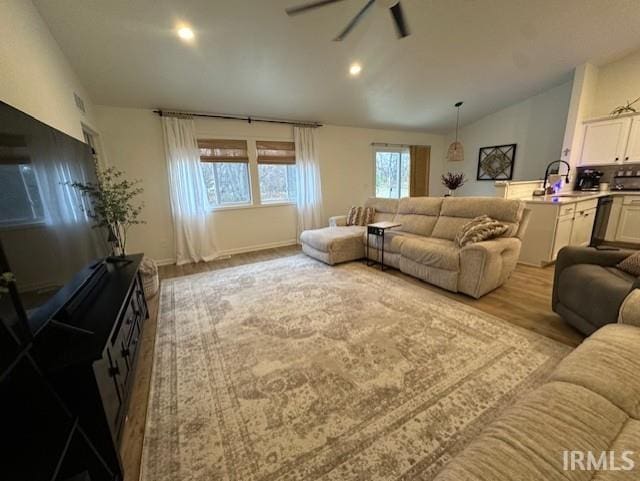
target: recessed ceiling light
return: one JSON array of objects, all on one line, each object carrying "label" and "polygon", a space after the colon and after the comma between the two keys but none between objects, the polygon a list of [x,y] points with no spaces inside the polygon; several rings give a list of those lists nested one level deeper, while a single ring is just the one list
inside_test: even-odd
[{"label": "recessed ceiling light", "polygon": [[195,36],[193,31],[190,27],[186,26],[182,26],[177,29],[177,33],[180,38],[185,41],[191,41],[193,40]]},{"label": "recessed ceiling light", "polygon": [[361,72],[362,71],[362,67],[360,64],[356,63],[355,63],[350,66],[349,72],[351,76],[358,76]]}]

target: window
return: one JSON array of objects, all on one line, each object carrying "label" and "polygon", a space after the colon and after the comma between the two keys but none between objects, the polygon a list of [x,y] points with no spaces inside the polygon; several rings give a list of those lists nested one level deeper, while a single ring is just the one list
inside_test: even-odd
[{"label": "window", "polygon": [[249,178],[247,141],[243,140],[228,140],[209,139],[198,141],[202,170],[209,201],[214,206],[222,206],[251,204],[251,192]]},{"label": "window", "polygon": [[295,157],[295,147],[294,142],[257,141],[256,145],[261,202],[267,203],[272,202],[290,202],[295,201],[297,191]]},{"label": "window", "polygon": [[15,225],[35,223],[44,221],[44,209],[34,170],[31,165],[24,137],[18,135],[0,134],[0,207],[0,225]]},{"label": "window", "polygon": [[409,197],[410,161],[409,151],[404,149],[376,149],[375,154],[375,177],[376,197],[391,198]]}]

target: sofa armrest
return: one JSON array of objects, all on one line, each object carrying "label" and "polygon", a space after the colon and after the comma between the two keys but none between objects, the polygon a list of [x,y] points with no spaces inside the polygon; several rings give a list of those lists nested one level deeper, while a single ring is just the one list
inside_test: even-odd
[{"label": "sofa armrest", "polygon": [[553,291],[552,296],[552,306],[554,309],[559,301],[558,292],[559,280],[562,273],[568,267],[579,264],[590,264],[599,265],[605,267],[613,267],[627,257],[636,251],[623,249],[617,250],[600,250],[588,247],[577,247],[569,246],[563,248],[559,251],[555,267]]},{"label": "sofa armrest", "polygon": [[343,215],[341,216],[334,216],[329,218],[329,226],[331,227],[346,226],[347,224],[347,216]]},{"label": "sofa armrest", "polygon": [[[623,302],[620,308],[618,320],[619,323],[640,327],[640,288],[635,288],[628,295]],[[640,284],[637,280],[635,284]]]},{"label": "sofa armrest", "polygon": [[503,284],[516,267],[522,243],[518,237],[504,237],[476,243],[463,247],[460,252],[460,263],[459,290],[474,297],[478,298]]}]

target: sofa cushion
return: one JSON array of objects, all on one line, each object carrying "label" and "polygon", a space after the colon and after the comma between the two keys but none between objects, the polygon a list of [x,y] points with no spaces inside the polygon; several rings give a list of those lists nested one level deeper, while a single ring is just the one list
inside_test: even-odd
[{"label": "sofa cushion", "polygon": [[404,232],[426,236],[430,236],[432,232],[438,217],[442,203],[442,198],[422,197],[400,198],[397,214],[393,220],[402,224],[398,229]]},{"label": "sofa cushion", "polygon": [[342,244],[354,242],[362,245],[362,237],[367,227],[359,226],[344,226],[340,227],[330,227],[304,231],[300,236],[301,242],[307,244],[317,250],[324,252],[336,251],[341,249]]},{"label": "sofa cushion", "polygon": [[559,302],[582,317],[588,319],[598,319],[601,325],[617,322],[618,312],[620,306],[631,289],[632,283],[624,278],[611,272],[605,267],[594,264],[576,264],[564,269],[558,279],[558,298]]},{"label": "sofa cushion", "polygon": [[397,213],[399,201],[397,199],[375,198],[369,198],[365,203],[365,207],[373,207],[375,210],[374,222],[392,221]]},{"label": "sofa cushion", "polygon": [[496,238],[502,236],[509,229],[508,226],[485,215],[482,215],[466,223],[457,234],[454,240],[459,247],[464,247],[468,245]]},{"label": "sofa cushion", "polygon": [[631,275],[638,277],[640,276],[640,250],[625,259],[616,266],[619,269]]},{"label": "sofa cushion", "polygon": [[507,225],[509,229],[504,236],[513,236],[517,234],[519,224],[524,211],[524,202],[517,200],[511,200],[498,198],[476,197],[465,197],[461,198],[444,198],[440,214],[432,233],[432,237],[454,240],[457,233],[467,222],[482,215],[486,215]]},{"label": "sofa cushion", "polygon": [[432,238],[408,238],[401,244],[401,255],[417,263],[428,266],[453,271],[460,271],[460,250],[454,242],[448,240]]},{"label": "sofa cushion", "polygon": [[452,217],[462,217],[470,219],[477,217],[481,215],[486,215],[494,219],[504,222],[515,223],[519,223],[522,217],[525,205],[522,201],[488,197],[464,197],[458,198],[452,197],[444,198],[440,215]]},{"label": "sofa cushion", "polygon": [[605,326],[598,330],[577,349],[567,356],[558,366],[550,378],[553,380],[567,382],[582,386],[603,396],[635,419],[640,419],[640,329],[633,326],[616,324]]},{"label": "sofa cushion", "polygon": [[[396,229],[386,231],[384,238],[384,246],[385,252],[396,253],[400,253],[402,244],[408,239],[425,239],[425,237],[419,235],[401,231]],[[378,236],[371,235],[369,238],[369,246],[372,248],[378,248],[380,240]],[[365,231],[365,240],[367,235]]]},{"label": "sofa cushion", "polygon": [[375,214],[375,209],[371,207],[352,206],[349,211],[347,215],[346,226],[365,226],[373,222]]},{"label": "sofa cushion", "polygon": [[[449,463],[437,477],[435,481],[541,481],[564,480],[585,481],[593,479],[594,472],[584,470],[564,471],[564,450],[589,451],[596,453],[608,450],[629,421],[628,416],[605,398],[580,386],[559,382],[550,382],[527,395],[493,423],[461,453]],[[640,449],[637,444],[625,448],[632,450]]]}]

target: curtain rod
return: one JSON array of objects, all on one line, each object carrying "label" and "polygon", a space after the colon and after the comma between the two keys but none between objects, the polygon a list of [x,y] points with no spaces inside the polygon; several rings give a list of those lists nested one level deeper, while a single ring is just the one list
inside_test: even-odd
[{"label": "curtain rod", "polygon": [[372,142],[371,144],[372,146],[393,147],[404,147],[408,148],[413,146],[420,147],[430,147],[430,145],[406,144],[385,143],[376,142]]},{"label": "curtain rod", "polygon": [[217,114],[194,112],[188,112],[157,109],[152,111],[160,116],[185,116],[209,118],[213,118],[227,120],[245,121],[249,123],[256,122],[282,124],[304,127],[317,128],[324,126],[322,124],[315,122],[311,122],[299,121],[301,122],[248,116],[243,116],[223,114]]}]

